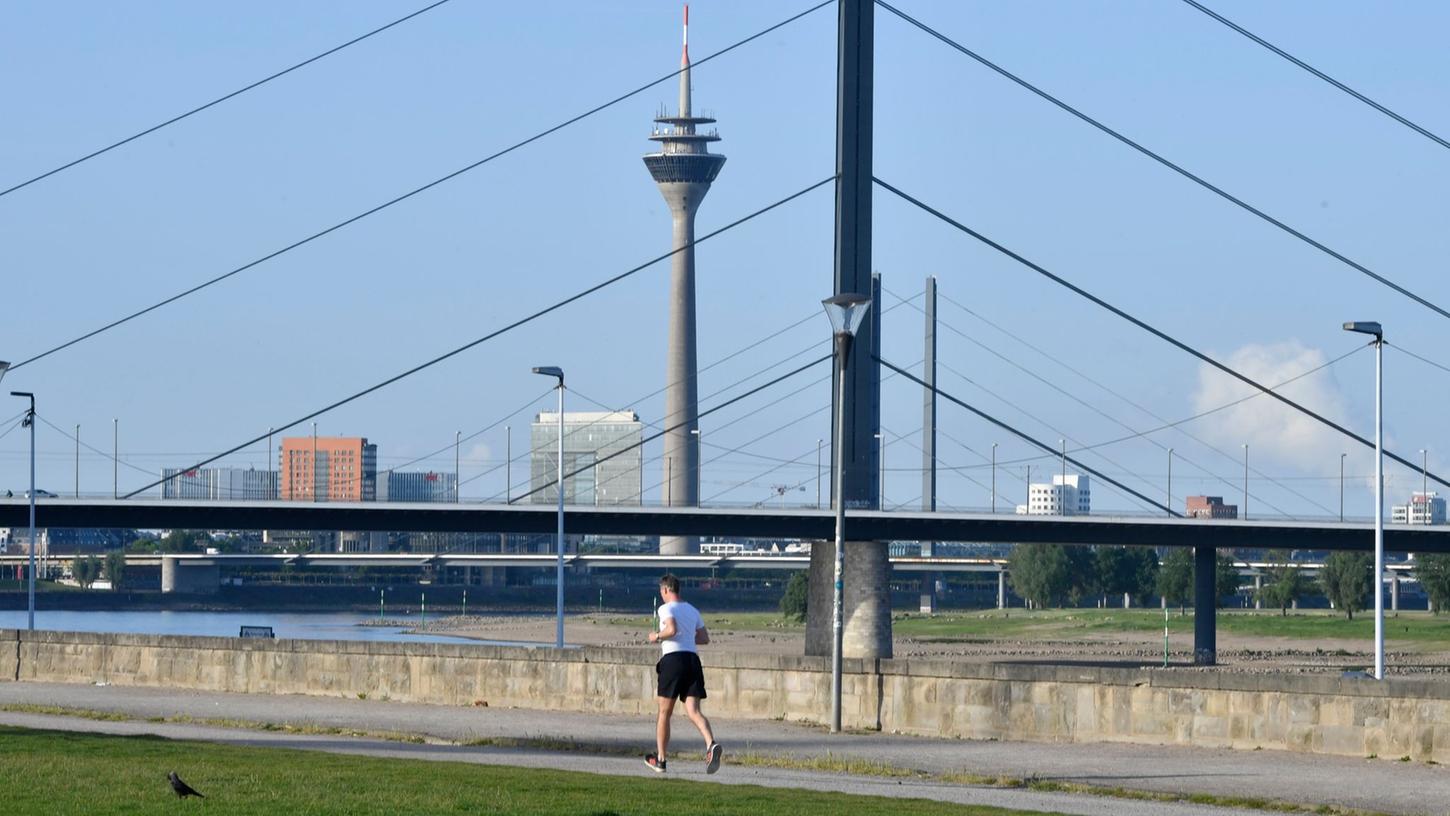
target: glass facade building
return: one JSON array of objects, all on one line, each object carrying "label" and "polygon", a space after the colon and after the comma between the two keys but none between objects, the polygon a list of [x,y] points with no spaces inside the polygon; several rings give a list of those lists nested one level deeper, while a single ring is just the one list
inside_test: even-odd
[{"label": "glass facade building", "polygon": [[[640,506],[642,490],[642,424],[635,412],[564,412],[564,441],[565,503],[599,506]],[[530,503],[553,504],[557,501],[557,450],[559,429],[557,412],[539,413],[531,427],[530,484],[531,488]]]}]

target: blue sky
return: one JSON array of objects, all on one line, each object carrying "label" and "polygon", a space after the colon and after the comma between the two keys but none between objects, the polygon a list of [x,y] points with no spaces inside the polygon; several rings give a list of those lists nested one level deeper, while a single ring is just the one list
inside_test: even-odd
[{"label": "blue sky", "polygon": [[[679,55],[676,2],[509,4],[457,1],[161,132],[0,200],[0,265],[7,269],[0,357],[16,361],[369,208],[674,69]],[[675,98],[671,81],[400,205],[146,317],[7,376],[6,389],[35,390],[43,417],[109,452],[112,418],[120,418],[123,490],[145,484],[148,472],[227,448],[668,250],[668,215],[640,160],[656,107]],[[1184,181],[878,9],[876,174],[1151,323],[1269,380],[1284,379],[1354,348],[1342,320],[1380,319],[1393,342],[1444,363],[1447,322]],[[1170,158],[1432,300],[1450,303],[1444,201],[1450,154],[1177,2],[936,2],[900,0],[903,9]],[[888,288],[884,356],[908,368],[921,359],[919,296],[925,275],[937,274],[942,293],[1013,334],[1011,338],[944,301],[941,347],[943,388],[1043,439],[1098,443],[1159,422],[1020,344],[1025,340],[1166,420],[1177,420],[1247,393],[1178,352],[878,190],[874,263]],[[423,4],[22,3],[8,5],[0,42],[6,125],[0,129],[0,183],[14,183],[369,30]],[[368,435],[385,466],[402,464],[498,420],[547,388],[528,368],[555,363],[571,373],[570,408],[627,407],[658,420],[668,271],[665,264],[321,419],[322,433]],[[695,106],[716,113],[728,162],[699,215],[703,233],[828,176],[833,166],[835,13],[828,7],[694,71]],[[701,366],[804,319],[799,326],[704,373],[705,395],[797,354],[824,353],[827,328],[817,302],[830,291],[832,197],[826,187],[698,248]],[[1175,448],[1173,493],[1241,494],[1241,443],[1251,444],[1251,511],[1309,515],[1337,511],[1339,452],[1350,450],[1348,512],[1368,513],[1370,458],[1260,399],[1173,432],[1103,448],[1085,460],[1155,497],[1166,489],[1166,445]],[[1213,8],[1436,132],[1450,132],[1443,102],[1450,61],[1441,38],[1450,12],[1437,3],[1219,2]],[[772,405],[780,390],[705,419],[704,496],[753,503],[790,484],[794,500],[814,501],[815,439],[827,436],[828,387],[819,383]],[[1433,469],[1449,461],[1439,406],[1450,396],[1450,376],[1387,350],[1386,439],[1411,459],[1427,447]],[[979,455],[997,441],[1002,462],[1037,454],[961,411],[944,405],[940,445],[943,504],[985,506],[990,477]],[[889,504],[920,496],[920,391],[899,379],[884,384]],[[692,53],[697,59],[812,4],[707,0],[692,5]],[[1368,434],[1373,358],[1365,352],[1301,383],[1291,393]],[[502,493],[502,427],[464,444],[465,499]],[[39,485],[67,493],[73,485],[72,442],[42,424]],[[23,489],[25,444],[18,430],[0,441],[0,484]],[[83,450],[81,492],[111,490],[110,460]],[[998,471],[999,506],[1023,500],[1020,464]],[[1419,476],[1391,467],[1390,499],[1419,486]],[[995,349],[1078,398],[1068,398],[970,341]],[[525,446],[528,410],[512,419],[515,454]],[[1100,486],[1099,509],[1138,507]],[[262,445],[232,462],[263,465]],[[452,452],[415,467],[452,468]]]}]

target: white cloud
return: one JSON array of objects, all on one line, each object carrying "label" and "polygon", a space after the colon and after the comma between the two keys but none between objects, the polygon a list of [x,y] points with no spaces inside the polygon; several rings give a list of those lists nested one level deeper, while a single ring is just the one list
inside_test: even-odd
[{"label": "white cloud", "polygon": [[[1229,451],[1248,443],[1251,465],[1268,471],[1290,467],[1306,473],[1323,473],[1337,470],[1340,452],[1348,452],[1350,469],[1370,463],[1372,457],[1356,442],[1268,395],[1261,395],[1194,422],[1196,433]],[[1233,352],[1224,364],[1270,388],[1327,362],[1325,353],[1292,340],[1273,344],[1248,344]],[[1339,424],[1358,431],[1348,419],[1350,413],[1344,393],[1331,370],[1323,370],[1276,389],[1280,394]],[[1195,413],[1212,409],[1257,392],[1254,388],[1206,364],[1200,365],[1193,401]]]}]

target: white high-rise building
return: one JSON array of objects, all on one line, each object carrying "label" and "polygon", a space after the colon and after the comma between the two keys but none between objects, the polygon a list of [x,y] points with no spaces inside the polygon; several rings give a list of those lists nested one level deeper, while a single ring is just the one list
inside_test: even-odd
[{"label": "white high-rise building", "polygon": [[1408,504],[1396,505],[1392,506],[1392,524],[1437,525],[1446,523],[1446,500],[1438,496],[1437,492],[1421,492],[1417,491],[1412,493],[1411,499]]},{"label": "white high-rise building", "polygon": [[1029,485],[1029,500],[1027,505],[1017,505],[1016,512],[1020,515],[1089,515],[1091,506],[1090,479],[1086,474],[1054,474],[1051,483],[1033,483]]},{"label": "white high-rise building", "polygon": [[[613,412],[564,412],[564,437],[565,503],[600,506],[639,506],[642,502],[642,424],[634,411]],[[529,501],[538,504],[554,504],[557,500],[557,474],[558,412],[540,412],[532,425],[530,479],[534,491]]]}]

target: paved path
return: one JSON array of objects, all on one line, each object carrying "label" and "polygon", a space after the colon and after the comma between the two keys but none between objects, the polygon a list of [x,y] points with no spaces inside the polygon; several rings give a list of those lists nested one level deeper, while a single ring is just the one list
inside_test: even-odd
[{"label": "paved path", "polygon": [[[1305,804],[1328,804],[1396,814],[1450,814],[1450,769],[1414,763],[1317,756],[1274,751],[1240,751],[1112,744],[1051,744],[940,740],[871,733],[830,735],[817,728],[772,721],[715,719],[715,730],[727,749],[727,767],[707,778],[697,763],[683,760],[699,750],[698,737],[684,717],[676,717],[676,755],[670,775],[726,784],[756,784],[899,796],[1076,814],[1232,814],[1230,809],[1007,789],[730,765],[730,756],[746,752],[803,758],[830,755],[864,759],[927,772],[1039,778],[1143,790],[1262,798]],[[138,718],[182,717],[316,725],[377,732],[402,732],[454,743],[496,737],[561,739],[595,749],[598,753],[560,753],[489,746],[419,745],[382,740],[253,731],[184,724],[98,721],[0,711],[0,723],[112,733],[153,733],[161,736],[388,756],[540,767],[561,767],[610,774],[649,774],[638,760],[609,754],[649,750],[654,718],[497,708],[462,708],[379,701],[285,695],[246,695],[129,687],[0,682],[0,704],[52,705],[115,712]]]}]

